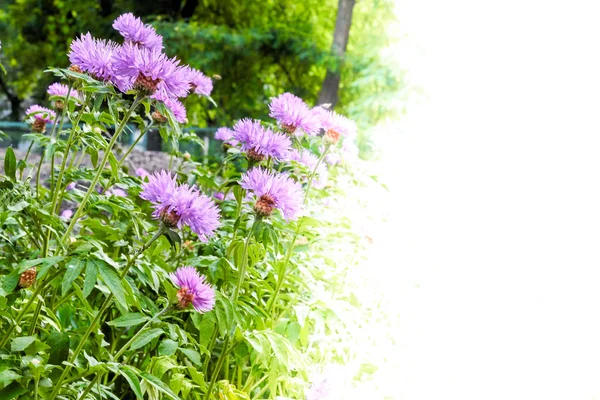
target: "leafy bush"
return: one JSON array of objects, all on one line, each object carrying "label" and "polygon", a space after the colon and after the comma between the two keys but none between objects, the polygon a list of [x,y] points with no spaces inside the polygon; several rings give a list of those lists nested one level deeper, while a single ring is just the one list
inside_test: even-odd
[{"label": "leafy bush", "polygon": [[[352,298],[329,308],[313,290],[337,290],[342,284],[334,274],[335,262],[321,250],[340,242],[353,248],[361,241],[349,233],[348,220],[330,220],[323,212],[323,203],[343,195],[335,183],[355,179],[343,161],[356,156],[352,143],[356,131],[352,122],[323,108],[310,109],[298,98],[287,93],[271,101],[272,122],[242,120],[217,132],[226,149],[217,161],[195,160],[177,150],[182,142],[205,143],[181,131],[180,122],[185,120],[185,109],[178,99],[189,93],[208,96],[206,77],[151,49],[158,39],[154,30],[129,15],[121,30],[126,42],[122,46],[82,35],[71,47],[69,69],[49,69],[66,84],[50,89],[55,111],[34,105],[27,113],[32,131],[25,137],[32,142],[26,155],[19,161],[11,148],[6,151],[0,185],[0,398],[98,398],[245,399],[287,397],[304,398],[311,362],[347,359],[348,349],[341,346],[332,351],[319,346],[321,335],[347,335],[343,314],[352,314]],[[133,145],[118,159],[114,152],[118,139],[132,122],[138,128],[136,143],[151,128],[158,127],[164,140],[171,144],[171,172],[127,171],[123,164]],[[28,158],[38,148],[42,158],[33,165]],[[42,179],[42,169],[47,168],[48,179]],[[70,121],[72,128],[63,129],[63,122]]]}]

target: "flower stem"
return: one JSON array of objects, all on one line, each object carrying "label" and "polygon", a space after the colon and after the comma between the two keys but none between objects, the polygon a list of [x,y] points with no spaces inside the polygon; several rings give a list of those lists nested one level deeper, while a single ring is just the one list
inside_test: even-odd
[{"label": "flower stem", "polygon": [[309,192],[311,188],[313,180],[316,174],[318,168],[330,148],[330,145],[326,145],[325,149],[321,155],[310,176],[309,179],[306,190],[304,200],[304,205],[306,205],[307,204]]},{"label": "flower stem", "polygon": [[210,400],[210,399],[214,385],[215,384],[221,368],[224,362],[225,358],[232,349],[234,347],[232,346],[228,348],[229,343],[230,339],[230,336],[227,336],[223,344],[223,348],[214,370],[212,374],[211,380],[206,394],[206,400]]},{"label": "flower stem", "polygon": [[[25,166],[26,164],[28,159],[32,148],[34,143],[33,139],[29,145],[24,160]],[[24,179],[23,178],[23,173],[25,168],[22,168],[24,169],[20,171],[20,180]]]},{"label": "flower stem", "polygon": [[248,261],[247,262],[248,251],[248,247],[250,239],[251,238],[257,223],[257,219],[255,219],[248,235],[245,240],[244,245],[242,260],[242,264],[240,267],[240,271],[236,288],[235,289],[233,298],[233,302],[236,303],[245,277]]},{"label": "flower stem", "polygon": [[[69,361],[55,385],[54,389],[50,395],[49,399],[54,399],[57,395],[61,387],[61,384],[64,380],[71,369],[72,365],[83,348],[87,339],[94,330],[101,317],[111,304],[114,296],[111,292],[104,301],[95,317],[82,337],[77,347],[69,359]],[[136,252],[129,260],[125,267],[119,276],[120,281],[124,278],[138,256],[142,253],[155,241],[163,234],[166,228],[161,226],[152,238],[141,247]]]},{"label": "flower stem", "polygon": [[91,194],[95,189],[95,187],[101,176],[105,165],[111,153],[113,147],[124,128],[131,115],[135,109],[140,103],[142,99],[142,96],[137,96],[129,109],[126,113],[107,146],[105,150],[103,158],[98,167],[98,170],[89,187],[84,197],[72,218],[68,227],[62,238],[61,242],[65,244],[74,228],[76,223],[83,211]]}]

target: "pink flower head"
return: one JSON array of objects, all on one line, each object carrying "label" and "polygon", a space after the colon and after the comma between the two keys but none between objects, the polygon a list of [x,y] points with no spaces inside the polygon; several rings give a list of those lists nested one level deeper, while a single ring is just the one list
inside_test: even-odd
[{"label": "pink flower head", "polygon": [[186,68],[180,65],[179,60],[169,58],[158,49],[150,49],[136,46],[130,43],[125,43],[114,55],[114,70],[118,78],[118,87],[123,92],[134,89],[146,94],[151,95],[158,91],[163,91],[165,96],[172,98],[185,97],[190,89],[186,74]]},{"label": "pink flower head", "polygon": [[140,18],[135,17],[132,13],[125,13],[118,17],[114,22],[112,26],[124,37],[125,41],[135,45],[153,50],[156,49],[160,51],[163,47],[163,38],[157,34],[155,29],[151,26],[142,22]]},{"label": "pink flower head", "polygon": [[190,67],[188,67],[186,73],[187,71],[187,77],[190,83],[192,92],[198,95],[203,96],[210,96],[213,88],[213,83],[211,79],[205,75],[200,71]]},{"label": "pink flower head", "polygon": [[183,124],[187,122],[187,113],[185,107],[178,99],[169,97],[162,91],[158,91],[152,96],[154,99],[162,101],[165,105],[172,113],[176,121]]},{"label": "pink flower head", "polygon": [[242,150],[247,152],[248,158],[253,161],[260,161],[267,157],[271,157],[277,160],[285,159],[291,147],[291,141],[285,134],[275,133],[271,130],[262,126],[259,120],[241,119],[234,127],[234,138],[238,140],[242,143]]},{"label": "pink flower head", "polygon": [[325,139],[332,144],[336,144],[339,140],[340,137],[348,137],[353,138],[356,136],[357,130],[356,124],[351,120],[343,116],[332,111],[329,111],[321,121],[321,125],[325,132]]},{"label": "pink flower head", "polygon": [[81,96],[79,92],[75,89],[71,89],[70,94],[69,89],[67,85],[59,83],[53,83],[48,87],[47,91],[48,95],[66,98],[67,94],[69,93],[69,97],[75,99],[79,102],[81,100]]},{"label": "pink flower head", "polygon": [[215,303],[215,293],[211,286],[205,281],[205,277],[198,274],[195,268],[190,266],[184,266],[177,269],[174,273],[170,273],[169,276],[174,284],[180,289],[177,293],[180,308],[185,309],[191,304],[199,312],[203,313],[213,310]]},{"label": "pink flower head", "polygon": [[63,213],[60,214],[60,218],[65,219],[70,219],[73,215],[73,211],[69,209],[67,209],[61,212]]},{"label": "pink flower head", "polygon": [[309,135],[316,135],[320,128],[320,121],[317,115],[312,113],[302,99],[290,93],[284,93],[272,100],[269,106],[270,112],[270,116],[278,120],[284,130],[289,133],[294,133],[298,135],[297,129],[300,129]]},{"label": "pink flower head", "polygon": [[70,191],[75,189],[76,185],[76,182],[70,182],[65,188],[66,191]]},{"label": "pink flower head", "polygon": [[115,84],[120,84],[120,78],[115,76],[113,69],[114,55],[120,47],[114,42],[93,38],[89,32],[88,33],[73,41],[70,46],[69,59],[72,65],[77,67],[83,71],[86,72],[96,79],[105,81],[109,81]]},{"label": "pink flower head", "polygon": [[206,241],[208,237],[212,236],[219,224],[219,211],[214,202],[208,197],[199,193],[198,188],[190,187],[186,184],[178,185],[174,177],[163,170],[149,176],[148,182],[144,184],[140,197],[151,202],[154,208],[153,216],[161,221],[168,227],[172,228],[177,227],[181,229],[186,225],[199,236],[200,240]]},{"label": "pink flower head", "polygon": [[242,187],[252,192],[257,199],[254,209],[259,217],[267,217],[271,215],[274,208],[280,209],[286,221],[295,220],[302,209],[303,192],[299,184],[286,175],[275,172],[270,172],[258,166],[243,174],[240,183]]},{"label": "pink flower head", "polygon": [[43,133],[46,127],[46,124],[54,122],[56,118],[55,112],[44,107],[42,107],[36,104],[29,107],[26,111],[26,121],[31,124],[32,129],[34,132]]},{"label": "pink flower head", "polygon": [[150,175],[148,172],[148,171],[141,167],[140,167],[135,170],[135,174],[142,179],[149,176]]}]

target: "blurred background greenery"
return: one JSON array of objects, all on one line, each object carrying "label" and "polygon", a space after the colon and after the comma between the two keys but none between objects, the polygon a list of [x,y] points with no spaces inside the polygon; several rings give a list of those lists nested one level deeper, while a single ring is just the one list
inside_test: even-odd
[{"label": "blurred background greenery", "polygon": [[[393,100],[405,86],[403,70],[381,52],[393,41],[386,28],[394,19],[393,0],[261,0],[167,0],[145,1],[119,0],[3,0],[0,12],[0,39],[2,43],[0,62],[5,65],[8,74],[0,77],[0,120],[20,121],[26,107],[32,103],[46,103],[46,87],[55,79],[51,74],[42,72],[49,66],[68,67],[67,54],[70,42],[81,33],[90,32],[95,36],[120,41],[118,34],[111,26],[114,19],[123,12],[132,12],[154,26],[165,39],[165,52],[215,78],[213,96],[217,107],[204,98],[186,99],[190,127],[230,126],[237,119],[244,117],[263,118],[267,116],[269,98],[287,91],[304,98],[309,104],[332,103],[335,110],[356,120],[360,127],[366,128],[398,113]],[[372,142],[366,133],[357,138],[362,158],[369,158],[372,153]]]}]

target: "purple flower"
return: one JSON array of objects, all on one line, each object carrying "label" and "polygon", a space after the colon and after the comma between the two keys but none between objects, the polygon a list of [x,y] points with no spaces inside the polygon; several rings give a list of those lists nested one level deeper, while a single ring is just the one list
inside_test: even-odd
[{"label": "purple flower", "polygon": [[357,128],[355,122],[332,111],[328,111],[321,121],[321,125],[325,132],[325,140],[334,145],[338,142],[340,137],[350,137],[352,138],[356,136]]},{"label": "purple flower", "polygon": [[302,190],[300,185],[286,175],[274,172],[270,172],[259,167],[256,167],[242,175],[240,185],[244,188],[251,191],[257,199],[254,209],[259,217],[267,217],[271,215],[274,208],[280,209],[286,221],[295,220],[302,209]]},{"label": "purple flower", "polygon": [[229,191],[226,196],[223,192],[215,192],[213,195],[214,198],[221,201],[226,200],[232,200],[235,198],[232,192],[230,191]]},{"label": "purple flower", "polygon": [[133,89],[149,95],[162,90],[165,96],[172,98],[185,97],[190,89],[190,85],[186,75],[186,68],[180,65],[179,60],[169,58],[158,49],[141,48],[126,42],[114,55],[114,70],[118,78],[118,87],[123,92]]},{"label": "purple flower", "polygon": [[56,120],[56,115],[54,111],[47,109],[36,104],[29,107],[26,111],[26,121],[30,123],[34,132],[40,133],[45,132],[46,124],[51,123]]},{"label": "purple flower", "polygon": [[295,149],[290,152],[290,160],[295,161],[304,165],[309,169],[311,174],[315,167],[317,168],[315,177],[312,184],[315,188],[320,189],[326,186],[328,180],[327,169],[322,163],[317,167],[318,159],[310,150],[304,149],[300,152]]},{"label": "purple flower", "polygon": [[179,100],[172,98],[168,97],[163,91],[158,91],[152,96],[154,99],[162,101],[165,105],[171,111],[177,122],[182,123],[187,123],[187,113],[185,107]]},{"label": "purple flower", "polygon": [[123,197],[127,197],[127,192],[119,188],[114,188],[107,190],[106,195],[109,196]]},{"label": "purple flower", "polygon": [[177,227],[181,229],[184,225],[188,225],[192,231],[196,233],[202,241],[206,241],[208,237],[213,235],[219,224],[219,212],[214,202],[208,197],[199,193],[198,189],[194,187],[190,188],[187,184],[179,185],[170,174],[162,170],[149,176],[148,182],[144,184],[140,197],[150,201],[155,209],[153,216],[161,221],[169,228]]},{"label": "purple flower", "polygon": [[316,135],[320,128],[320,120],[317,115],[312,113],[302,99],[290,93],[284,93],[272,100],[269,106],[270,112],[270,116],[278,120],[285,132],[298,134],[297,129],[299,128],[309,135]]},{"label": "purple flower", "polygon": [[122,84],[119,77],[116,77],[113,69],[114,55],[120,47],[114,42],[93,38],[89,32],[72,42],[70,48],[69,59],[72,65],[77,67],[82,71],[86,72],[96,79],[106,81],[110,81],[117,85]]},{"label": "purple flower", "polygon": [[242,144],[242,149],[247,152],[248,159],[256,162],[261,161],[267,157],[271,157],[277,160],[285,159],[291,147],[291,143],[290,138],[283,134],[275,133],[269,129],[265,129],[261,124],[259,120],[242,119],[236,123],[233,130],[235,139],[239,140]]},{"label": "purple flower", "polygon": [[76,185],[76,182],[72,182],[68,184],[65,188],[66,191],[70,191],[74,189],[75,189]]},{"label": "purple flower", "polygon": [[66,219],[70,219],[73,215],[73,211],[69,209],[67,209],[61,212],[63,213],[60,214],[60,218]]},{"label": "purple flower", "polygon": [[142,179],[149,176],[150,175],[148,172],[148,171],[141,167],[140,167],[135,170],[135,174]]},{"label": "purple flower", "polygon": [[232,137],[234,137],[234,131],[226,127],[220,127],[215,133],[215,139],[221,140],[225,142],[225,144],[227,144],[231,146],[236,146],[240,143]]},{"label": "purple flower", "polygon": [[183,309],[187,308],[191,303],[197,311],[204,313],[212,310],[215,303],[215,293],[211,286],[206,283],[204,276],[199,275],[195,268],[190,266],[184,266],[179,268],[173,273],[168,274],[172,281],[179,289],[177,293],[179,307]]},{"label": "purple flower", "polygon": [[198,95],[205,96],[210,96],[213,88],[213,83],[211,79],[205,75],[200,71],[190,67],[188,67],[186,73],[187,71],[187,78],[190,83],[192,92]]},{"label": "purple flower", "polygon": [[163,47],[163,38],[157,34],[155,29],[151,26],[143,23],[140,18],[135,17],[132,13],[125,13],[117,18],[112,25],[124,38],[126,42],[153,50],[156,49],[160,51]]},{"label": "purple flower", "polygon": [[164,170],[148,175],[148,182],[143,185],[143,189],[140,195],[141,198],[149,201],[155,205],[159,204],[167,200],[172,194],[177,186],[177,183],[174,176]]},{"label": "purple flower", "polygon": [[[67,85],[59,83],[53,83],[48,87],[47,92],[51,96],[56,96],[66,98],[67,94],[69,93],[69,89]],[[75,89],[71,89],[69,97],[77,100],[81,100],[81,96],[79,92]]]}]

